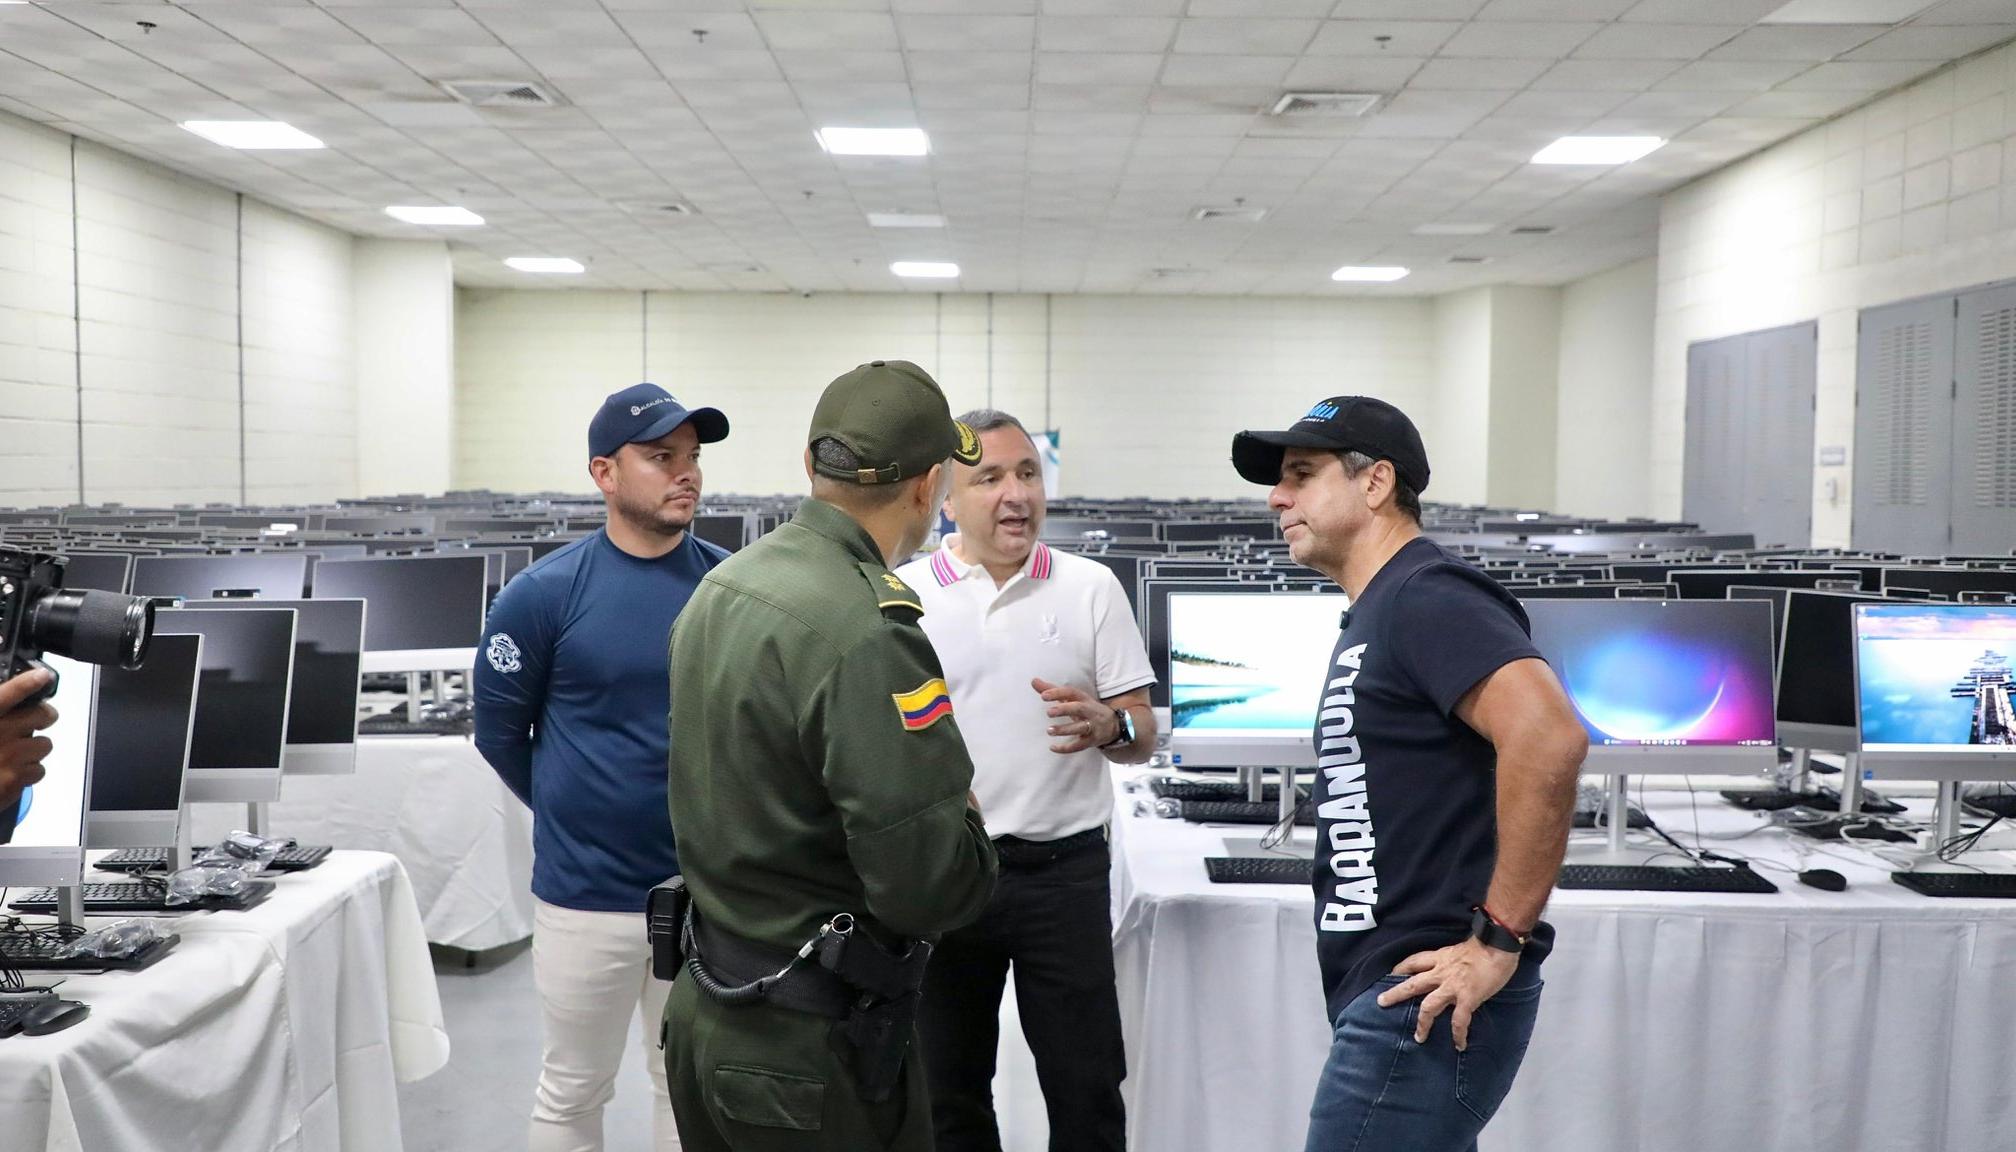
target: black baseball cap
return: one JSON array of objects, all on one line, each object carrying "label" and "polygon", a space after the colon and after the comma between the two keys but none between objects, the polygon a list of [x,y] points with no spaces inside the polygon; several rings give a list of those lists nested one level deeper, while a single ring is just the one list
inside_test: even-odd
[{"label": "black baseball cap", "polygon": [[713,443],[725,439],[729,432],[729,421],[719,410],[709,407],[687,409],[662,387],[648,382],[638,384],[609,395],[592,421],[588,435],[590,458],[613,456],[624,444],[655,441],[689,421],[693,424],[700,443]]},{"label": "black baseball cap", "polygon": [[978,438],[971,428],[953,418],[945,395],[935,380],[917,364],[899,360],[878,360],[859,366],[829,383],[815,409],[807,443],[814,446],[822,439],[836,439],[854,455],[861,467],[851,470],[834,468],[820,462],[814,452],[814,467],[819,473],[838,480],[867,485],[914,479],[949,458],[971,466],[981,459]]},{"label": "black baseball cap", "polygon": [[1232,462],[1239,475],[1250,482],[1270,486],[1278,483],[1285,448],[1298,447],[1359,452],[1376,460],[1390,460],[1401,481],[1418,494],[1426,489],[1431,472],[1420,434],[1410,419],[1395,406],[1368,396],[1337,396],[1319,402],[1289,429],[1282,431],[1240,431],[1232,441]]}]

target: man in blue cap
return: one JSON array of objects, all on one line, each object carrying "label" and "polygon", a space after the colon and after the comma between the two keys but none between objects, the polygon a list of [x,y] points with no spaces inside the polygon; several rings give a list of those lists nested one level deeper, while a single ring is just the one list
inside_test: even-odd
[{"label": "man in blue cap", "polygon": [[531,1121],[529,1152],[601,1152],[602,1122],[633,1016],[643,1009],[647,1067],[656,1083],[656,1152],[680,1147],[661,1063],[651,1045],[670,984],[653,979],[643,913],[649,889],[680,872],[672,830],[667,820],[667,647],[673,623],[706,573],[728,554],[688,531],[702,495],[701,446],[727,437],[728,419],[715,408],[687,409],[659,386],[645,382],[608,396],[589,427],[589,470],[608,508],[606,527],[551,554],[505,587],[491,609],[474,676],[476,747],[534,815],[534,973],[543,1013],[543,1060]]}]

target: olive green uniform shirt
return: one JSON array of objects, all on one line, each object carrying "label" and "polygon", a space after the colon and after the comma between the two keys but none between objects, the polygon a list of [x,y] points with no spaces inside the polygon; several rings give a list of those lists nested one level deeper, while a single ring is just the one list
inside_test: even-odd
[{"label": "olive green uniform shirt", "polygon": [[762,944],[795,950],[837,912],[850,912],[883,939],[939,935],[977,919],[991,894],[998,863],[985,828],[966,803],[973,769],[942,686],[942,667],[921,628],[917,596],[887,569],[872,538],[854,519],[831,505],[808,499],[791,520],[709,572],[681,614],[671,644],[669,807],[684,876],[700,916],[722,930]]}]

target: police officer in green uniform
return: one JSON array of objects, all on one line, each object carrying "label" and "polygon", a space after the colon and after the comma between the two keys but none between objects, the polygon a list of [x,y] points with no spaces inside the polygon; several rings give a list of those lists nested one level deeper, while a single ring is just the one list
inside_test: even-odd
[{"label": "police officer in green uniform", "polygon": [[923,610],[913,591],[889,571],[923,543],[945,494],[948,458],[977,463],[978,439],[953,419],[938,384],[914,363],[876,360],[833,380],[815,409],[805,459],[813,490],[794,518],[707,574],[678,621],[671,646],[670,811],[690,900],[685,957],[667,1004],[663,1038],[672,1103],[686,1150],[930,1149],[932,1125],[921,1061],[914,1051],[914,1009],[932,938],[973,921],[988,902],[998,865],[970,791],[972,771],[936,656],[918,623]]}]

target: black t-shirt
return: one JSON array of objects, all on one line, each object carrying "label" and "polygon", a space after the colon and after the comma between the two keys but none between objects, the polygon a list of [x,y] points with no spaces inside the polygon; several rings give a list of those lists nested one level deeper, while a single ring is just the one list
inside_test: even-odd
[{"label": "black t-shirt", "polygon": [[[1453,714],[1464,695],[1492,672],[1516,659],[1537,658],[1525,612],[1514,597],[1493,580],[1426,538],[1416,538],[1391,557],[1352,604],[1334,652],[1316,726],[1318,821],[1315,887],[1319,959],[1331,1018],[1409,954],[1459,943],[1468,936],[1472,909],[1485,899],[1496,859],[1495,748]],[[1552,945],[1552,928],[1541,924],[1524,952],[1528,963],[1537,963]]]}]

